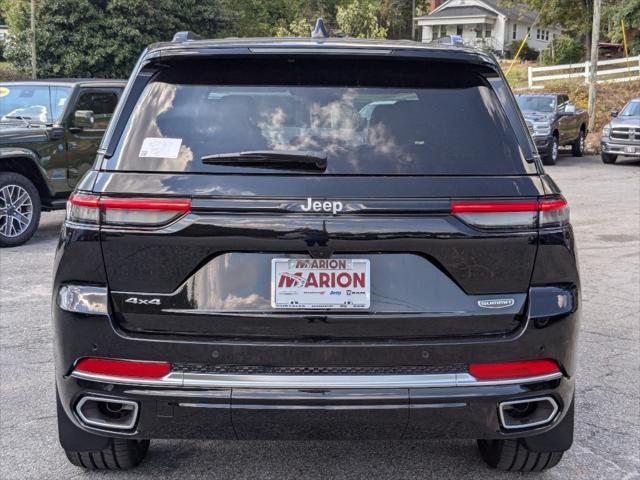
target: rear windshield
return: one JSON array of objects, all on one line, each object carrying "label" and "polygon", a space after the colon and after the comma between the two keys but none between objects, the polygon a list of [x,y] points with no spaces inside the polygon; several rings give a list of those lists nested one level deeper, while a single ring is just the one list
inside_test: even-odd
[{"label": "rear windshield", "polygon": [[[509,175],[526,173],[523,157],[510,124],[485,77],[471,70],[423,65],[406,69],[403,75],[391,74],[392,64],[381,63],[374,69],[356,69],[345,64],[339,73],[324,72],[314,77],[312,69],[306,70],[293,62],[283,62],[279,70],[250,68],[246,64],[235,74],[202,71],[185,79],[178,69],[158,75],[146,86],[129,119],[114,155],[106,164],[107,169],[132,171],[226,173],[274,173],[273,168],[225,160],[224,165],[203,162],[203,157],[249,152],[316,154],[326,158],[326,168],[312,174],[401,175],[439,174],[448,175]],[[298,174],[299,164],[288,167],[280,162],[278,169]]]}]

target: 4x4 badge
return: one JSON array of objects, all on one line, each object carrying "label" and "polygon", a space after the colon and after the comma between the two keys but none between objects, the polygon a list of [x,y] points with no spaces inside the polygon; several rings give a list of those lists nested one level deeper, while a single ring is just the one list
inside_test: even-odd
[{"label": "4x4 badge", "polygon": [[505,308],[513,306],[515,302],[515,300],[511,298],[506,298],[504,299],[499,299],[479,300],[477,303],[479,307],[484,308],[489,308],[494,309]]},{"label": "4x4 badge", "polygon": [[125,303],[130,303],[140,305],[161,305],[161,300],[158,298],[147,299],[136,297],[130,297],[125,300]]}]

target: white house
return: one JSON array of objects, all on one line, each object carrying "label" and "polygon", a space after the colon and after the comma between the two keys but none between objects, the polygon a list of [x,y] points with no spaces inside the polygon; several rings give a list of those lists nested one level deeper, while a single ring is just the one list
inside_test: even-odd
[{"label": "white house", "polygon": [[[466,44],[477,47],[489,49],[500,54],[504,54],[514,40],[522,40],[535,21],[537,14],[523,5],[512,8],[506,8],[499,5],[499,0],[448,0],[441,4],[427,15],[416,18],[417,25],[422,28],[422,42],[429,42],[440,37],[450,35],[460,35]],[[528,45],[537,50],[544,50],[552,39],[561,34],[561,29],[557,27],[542,27],[536,26],[533,30],[528,40]]]},{"label": "white house", "polygon": [[3,41],[7,39],[8,35],[8,27],[5,25],[1,23],[0,24],[0,41]]}]

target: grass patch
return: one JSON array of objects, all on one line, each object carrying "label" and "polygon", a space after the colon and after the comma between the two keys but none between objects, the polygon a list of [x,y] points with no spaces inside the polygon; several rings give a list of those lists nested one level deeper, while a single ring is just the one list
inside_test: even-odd
[{"label": "grass patch", "polygon": [[512,89],[527,87],[528,85],[528,67],[530,66],[534,67],[538,65],[534,62],[526,62],[516,61],[507,76],[507,72],[511,65],[512,60],[501,60],[499,63]]}]

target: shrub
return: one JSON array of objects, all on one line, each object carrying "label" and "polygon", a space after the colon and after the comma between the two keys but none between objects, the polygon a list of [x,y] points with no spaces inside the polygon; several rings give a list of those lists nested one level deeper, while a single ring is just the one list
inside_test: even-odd
[{"label": "shrub", "polygon": [[[533,61],[538,59],[539,52],[531,47],[526,43],[521,50],[518,59],[526,61]],[[511,58],[513,58],[520,48],[522,40],[514,40],[508,48],[509,53]]]},{"label": "shrub", "polygon": [[542,51],[540,55],[540,63],[543,65],[555,65],[577,63],[581,61],[583,56],[583,52],[581,43],[575,39],[565,35],[563,35],[556,38],[549,44],[547,48]]}]

